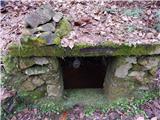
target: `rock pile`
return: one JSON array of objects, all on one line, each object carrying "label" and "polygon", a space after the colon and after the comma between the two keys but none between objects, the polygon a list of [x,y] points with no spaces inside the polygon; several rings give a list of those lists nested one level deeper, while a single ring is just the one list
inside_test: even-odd
[{"label": "rock pile", "polygon": [[47,45],[52,45],[54,40],[55,40],[57,36],[56,33],[56,28],[59,24],[59,23],[63,18],[63,13],[54,11],[51,5],[50,4],[47,4],[43,5],[37,9],[32,13],[26,16],[25,20],[26,28],[27,28],[24,33],[24,35],[31,35],[33,37],[40,38],[44,39],[44,41],[40,41],[46,44]]}]

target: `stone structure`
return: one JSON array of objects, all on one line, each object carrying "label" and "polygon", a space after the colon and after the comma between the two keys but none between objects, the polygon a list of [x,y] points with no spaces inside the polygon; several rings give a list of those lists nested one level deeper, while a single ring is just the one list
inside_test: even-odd
[{"label": "stone structure", "polygon": [[60,63],[59,62],[58,57],[77,57],[102,56],[106,57],[108,56],[112,56],[112,60],[110,60],[106,70],[106,76],[104,79],[104,92],[107,97],[112,100],[121,97],[131,95],[134,90],[141,89],[150,89],[148,85],[155,79],[156,70],[160,67],[160,44],[146,45],[129,46],[125,44],[120,45],[116,44],[110,42],[95,46],[78,44],[73,49],[61,47],[60,43],[61,39],[68,34],[71,30],[71,26],[68,20],[64,17],[62,13],[53,11],[50,5],[44,5],[31,14],[26,18],[26,24],[27,28],[24,33],[21,46],[17,45],[11,45],[8,50],[8,55],[5,56],[3,60],[5,67],[6,74],[4,75],[6,80],[6,84],[12,87],[18,91],[18,95],[22,96],[30,100],[36,100],[40,98],[49,97],[55,99],[63,97],[63,77]]}]

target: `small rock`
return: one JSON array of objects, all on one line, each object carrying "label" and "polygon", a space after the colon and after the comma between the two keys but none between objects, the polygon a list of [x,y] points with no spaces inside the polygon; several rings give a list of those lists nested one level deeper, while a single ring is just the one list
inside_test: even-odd
[{"label": "small rock", "polygon": [[42,24],[46,23],[51,20],[51,19],[54,15],[55,13],[52,9],[51,5],[47,4],[46,4],[44,5],[43,5],[34,12],[31,14],[26,16],[25,21],[27,26],[31,26],[29,27],[34,28]]},{"label": "small rock", "polygon": [[60,90],[61,86],[59,85],[47,85],[47,92],[49,97],[54,97],[59,96],[59,95],[61,91]]},{"label": "small rock", "polygon": [[150,39],[154,38],[154,34],[152,33],[147,33],[146,36],[149,40]]},{"label": "small rock", "polygon": [[152,11],[150,9],[146,11],[147,15],[151,15]]},{"label": "small rock", "polygon": [[20,70],[21,69],[25,69],[32,66],[33,64],[34,66],[34,62],[32,58],[20,58],[19,63]]},{"label": "small rock", "polygon": [[49,32],[45,32],[41,34],[40,35],[39,37],[44,39],[45,41],[46,39],[45,44],[48,45],[53,45],[54,43],[53,42],[56,37],[56,34]]},{"label": "small rock", "polygon": [[56,12],[54,16],[53,15],[53,20],[56,22],[58,22],[62,19],[63,15],[63,13],[61,12]]},{"label": "small rock", "polygon": [[30,75],[34,75],[43,74],[49,72],[49,69],[47,67],[35,66],[36,67],[32,67],[25,70],[25,74]]},{"label": "small rock", "polygon": [[126,60],[129,64],[130,63],[136,64],[137,62],[137,58],[135,57],[127,57]]},{"label": "small rock", "polygon": [[44,84],[44,81],[39,77],[35,76],[31,76],[31,78],[30,78],[33,84],[37,87],[38,87]]},{"label": "small rock", "polygon": [[45,24],[41,26],[39,26],[39,27],[34,29],[32,33],[43,32],[54,32],[55,30],[55,24],[51,23],[46,23],[48,24]]},{"label": "small rock", "polygon": [[34,60],[37,65],[45,65],[49,63],[50,62],[46,59],[48,58],[42,57],[41,58],[35,57]]},{"label": "small rock", "polygon": [[149,73],[153,76],[155,76],[157,71],[157,67],[153,67],[153,68],[149,70]]},{"label": "small rock", "polygon": [[131,67],[133,66],[129,63],[127,64],[121,65],[121,66],[117,68],[115,72],[115,76],[119,78],[125,78],[128,74],[129,69],[133,68]]},{"label": "small rock", "polygon": [[145,74],[145,72],[139,71],[133,71],[129,74],[127,75],[132,77],[136,76],[140,76],[143,77]]},{"label": "small rock", "polygon": [[21,90],[28,91],[32,91],[36,88],[35,84],[34,86],[30,80],[26,80],[23,84],[22,82]]}]

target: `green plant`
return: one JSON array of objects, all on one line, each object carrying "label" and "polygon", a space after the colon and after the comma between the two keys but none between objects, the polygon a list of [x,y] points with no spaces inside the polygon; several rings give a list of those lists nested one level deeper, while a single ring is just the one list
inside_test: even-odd
[{"label": "green plant", "polygon": [[53,112],[57,114],[58,114],[64,110],[64,107],[61,100],[59,101],[47,99],[44,99],[40,101],[33,107],[36,107],[42,111],[43,112]]},{"label": "green plant", "polygon": [[92,116],[96,109],[94,107],[90,106],[86,106],[84,110],[85,116],[87,117]]}]

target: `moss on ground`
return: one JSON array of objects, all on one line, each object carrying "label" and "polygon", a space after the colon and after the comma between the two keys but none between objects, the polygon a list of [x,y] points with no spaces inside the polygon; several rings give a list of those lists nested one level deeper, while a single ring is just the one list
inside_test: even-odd
[{"label": "moss on ground", "polygon": [[90,114],[96,110],[97,109],[101,110],[102,112],[106,112],[111,109],[119,109],[124,111],[130,114],[136,114],[140,112],[143,112],[137,107],[140,105],[148,101],[149,100],[160,97],[160,93],[156,91],[135,91],[135,97],[129,98],[121,98],[113,102],[109,102],[102,93],[103,93],[102,90],[90,89],[83,90],[85,89],[81,90],[70,90],[66,91],[66,97],[60,100],[56,101],[53,100],[48,98],[42,99],[38,102],[37,103],[32,105],[32,107],[34,107],[38,108],[43,112],[52,112],[59,113],[65,110],[73,107],[74,105],[79,104],[84,105],[86,114]]},{"label": "moss on ground", "polygon": [[26,91],[22,91],[18,92],[18,96],[26,102],[33,102],[45,96],[46,91],[44,90],[36,90],[32,91],[28,91],[30,92]]}]

